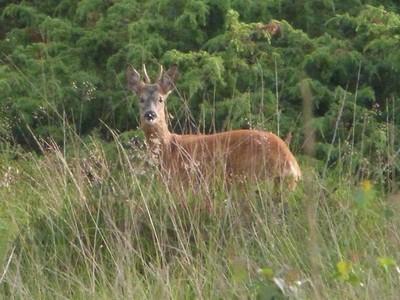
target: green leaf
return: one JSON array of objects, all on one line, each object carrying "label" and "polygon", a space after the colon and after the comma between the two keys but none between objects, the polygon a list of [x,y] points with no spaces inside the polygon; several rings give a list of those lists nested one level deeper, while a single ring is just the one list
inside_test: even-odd
[{"label": "green leaf", "polygon": [[382,267],[387,273],[389,270],[389,269],[396,266],[396,262],[393,258],[384,256],[385,257],[378,257],[377,260],[378,263],[380,267]]}]

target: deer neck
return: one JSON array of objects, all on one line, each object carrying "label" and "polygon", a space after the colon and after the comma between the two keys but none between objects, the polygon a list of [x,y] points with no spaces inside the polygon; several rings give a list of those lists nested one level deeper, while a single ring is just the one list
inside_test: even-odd
[{"label": "deer neck", "polygon": [[172,135],[170,131],[169,132],[168,127],[166,123],[161,123],[163,124],[158,124],[151,126],[146,125],[142,125],[142,128],[144,132],[147,144],[149,145],[150,150],[163,149],[167,147],[170,143]]}]

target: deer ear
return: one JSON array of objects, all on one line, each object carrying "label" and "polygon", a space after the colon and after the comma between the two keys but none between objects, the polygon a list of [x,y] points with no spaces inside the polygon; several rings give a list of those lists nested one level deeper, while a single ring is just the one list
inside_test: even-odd
[{"label": "deer ear", "polygon": [[159,85],[165,94],[167,94],[171,92],[174,89],[175,85],[175,81],[177,78],[179,74],[176,65],[173,65],[169,70],[161,74],[160,73],[160,78],[158,82]]},{"label": "deer ear", "polygon": [[144,86],[144,82],[140,79],[140,75],[138,71],[137,71],[131,66],[130,65],[127,69],[126,73],[127,81],[127,85],[128,89],[136,93],[137,94],[139,94]]}]

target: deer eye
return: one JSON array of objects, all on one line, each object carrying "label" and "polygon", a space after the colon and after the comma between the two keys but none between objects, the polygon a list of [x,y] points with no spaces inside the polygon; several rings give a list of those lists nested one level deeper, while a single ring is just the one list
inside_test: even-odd
[{"label": "deer eye", "polygon": [[145,99],[144,98],[140,98],[139,102],[140,100],[140,103],[144,103],[145,101]]},{"label": "deer eye", "polygon": [[163,102],[163,98],[161,96],[159,99],[160,104],[161,103]]}]

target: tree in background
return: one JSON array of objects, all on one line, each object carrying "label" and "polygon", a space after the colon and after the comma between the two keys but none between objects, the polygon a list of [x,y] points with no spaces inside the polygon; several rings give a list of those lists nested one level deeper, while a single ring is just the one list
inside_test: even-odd
[{"label": "tree in background", "polygon": [[[32,133],[43,138],[50,137],[61,143],[63,137],[63,122],[71,123],[81,135],[103,128],[102,122],[121,131],[137,128],[137,114],[135,101],[125,87],[125,70],[128,63],[138,66],[145,62],[154,78],[160,64],[177,64],[182,74],[178,82],[179,97],[176,92],[170,97],[169,106],[174,116],[172,126],[178,131],[198,130],[208,132],[240,127],[248,121],[255,127],[277,131],[282,136],[292,130],[294,138],[293,147],[300,149],[303,143],[301,110],[302,104],[301,85],[309,86],[313,97],[315,117],[313,124],[317,137],[317,157],[332,162],[345,158],[338,156],[350,149],[354,166],[362,169],[371,157],[382,161],[382,166],[388,163],[386,145],[399,142],[394,139],[399,130],[399,86],[397,82],[400,74],[400,5],[395,1],[325,1],[307,0],[235,1],[164,0],[130,1],[68,0],[50,1],[9,1],[1,4],[0,39],[1,64],[0,69],[0,135],[15,142],[33,146]],[[273,33],[268,27],[275,24],[279,30]]]}]

